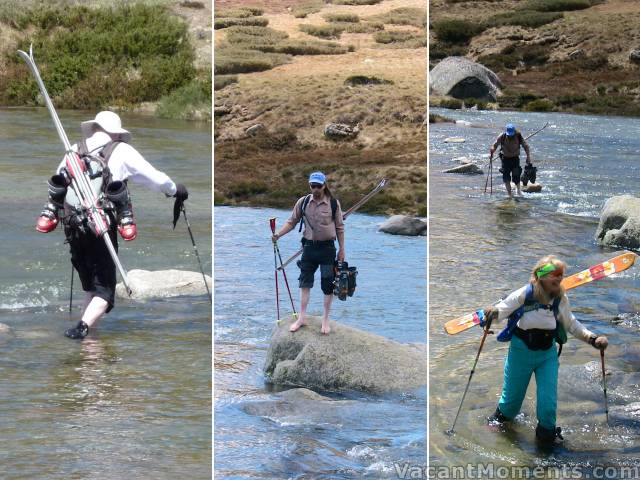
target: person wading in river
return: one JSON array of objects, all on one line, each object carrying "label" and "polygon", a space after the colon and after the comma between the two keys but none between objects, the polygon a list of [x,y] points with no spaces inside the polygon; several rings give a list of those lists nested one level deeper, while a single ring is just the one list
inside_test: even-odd
[{"label": "person wading in river", "polygon": [[324,294],[324,313],[322,319],[321,333],[329,334],[329,314],[333,298],[334,266],[336,255],[335,241],[337,237],[340,248],[337,253],[337,261],[344,261],[345,255],[345,244],[343,214],[339,201],[333,197],[327,185],[325,175],[320,172],[313,172],[309,178],[309,185],[311,193],[299,199],[294,206],[292,214],[279,231],[272,236],[274,242],[295,228],[299,221],[304,227],[302,242],[303,248],[302,259],[297,263],[300,269],[299,286],[301,293],[301,303],[299,317],[289,328],[293,333],[306,323],[306,312],[310,296],[310,290],[313,286],[315,272],[320,266],[321,280],[321,288]]},{"label": "person wading in river", "polygon": [[[117,229],[125,241],[134,240],[137,234],[127,186],[127,179],[175,198],[179,205],[189,197],[185,185],[176,184],[165,174],[157,170],[142,157],[140,153],[129,144],[132,135],[122,127],[120,117],[113,112],[102,111],[94,119],[80,124],[84,139],[71,147],[79,153],[90,174],[92,186],[99,197],[103,197],[102,206],[110,221],[110,237],[117,251]],[[65,234],[70,247],[71,261],[80,278],[85,295],[81,319],[75,327],[67,330],[64,335],[73,339],[83,339],[102,317],[114,307],[116,280],[116,267],[103,240],[91,232],[86,214],[81,210],[79,201],[70,185],[70,178],[64,159],[59,166],[56,174],[49,181],[49,199],[37,221],[36,229],[43,233],[51,232],[56,228],[61,210]]]},{"label": "person wading in river", "polygon": [[500,170],[509,197],[513,196],[512,194],[511,181],[516,185],[517,195],[522,195],[520,184],[522,169],[520,165],[520,149],[523,148],[526,154],[526,161],[527,165],[531,165],[531,158],[529,145],[513,124],[507,124],[505,132],[498,136],[498,137],[490,149],[490,162],[499,146],[500,152],[501,166]]},{"label": "person wading in river", "polygon": [[537,403],[537,419],[536,438],[540,443],[549,445],[562,438],[560,428],[556,426],[557,394],[559,355],[554,343],[559,343],[561,351],[567,332],[598,349],[605,350],[608,344],[607,337],[593,334],[573,316],[568,298],[560,284],[567,266],[553,255],[541,259],[534,267],[530,283],[512,293],[497,305],[484,310],[485,319],[490,325],[508,318],[508,324],[498,336],[498,341],[511,341],[504,367],[504,380],[501,397],[495,411],[488,419],[492,424],[513,420],[520,411],[532,374],[536,375]]}]

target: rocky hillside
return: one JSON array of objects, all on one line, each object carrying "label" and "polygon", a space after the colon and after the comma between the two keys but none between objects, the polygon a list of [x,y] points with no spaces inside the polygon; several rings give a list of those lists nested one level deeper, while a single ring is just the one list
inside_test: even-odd
[{"label": "rocky hillside", "polygon": [[326,170],[344,205],[349,204],[377,183],[382,176],[391,177],[390,188],[367,205],[368,211],[425,213],[426,193],[425,113],[426,109],[426,11],[423,0],[335,0],[331,3],[315,0],[295,2],[227,0],[216,4],[215,31],[215,141],[216,165],[215,199],[217,204],[289,206],[306,191],[306,175],[315,169]]},{"label": "rocky hillside", "polygon": [[[490,68],[499,75],[504,85],[498,105],[503,108],[522,108],[530,110],[550,110],[619,115],[640,115],[640,2],[632,0],[494,0],[430,0],[431,41],[430,64],[435,65],[441,59],[451,55],[464,55]],[[434,97],[431,104],[437,104],[442,100]]]}]

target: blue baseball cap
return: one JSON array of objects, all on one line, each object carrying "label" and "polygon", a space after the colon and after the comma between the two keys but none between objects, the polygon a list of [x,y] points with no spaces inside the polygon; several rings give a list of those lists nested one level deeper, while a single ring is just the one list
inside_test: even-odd
[{"label": "blue baseball cap", "polygon": [[515,135],[516,133],[516,127],[512,124],[507,124],[506,127],[506,134],[511,137]]},{"label": "blue baseball cap", "polygon": [[324,185],[326,181],[326,177],[324,173],[317,171],[319,172],[314,172],[310,174],[309,179],[309,183],[317,183],[322,184]]}]

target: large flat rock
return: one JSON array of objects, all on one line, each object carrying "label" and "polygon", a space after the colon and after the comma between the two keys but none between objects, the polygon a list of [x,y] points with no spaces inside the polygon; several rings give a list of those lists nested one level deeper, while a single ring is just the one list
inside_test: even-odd
[{"label": "large flat rock", "polygon": [[[199,295],[206,295],[206,290],[201,272],[174,270],[176,269],[152,271],[135,269],[128,272],[129,285],[132,291],[131,298],[136,300],[154,298],[163,298],[188,295],[192,296]],[[117,297],[125,298],[129,298],[125,290],[123,283],[118,283],[116,290]],[[210,289],[211,289],[211,277],[205,276]]]}]

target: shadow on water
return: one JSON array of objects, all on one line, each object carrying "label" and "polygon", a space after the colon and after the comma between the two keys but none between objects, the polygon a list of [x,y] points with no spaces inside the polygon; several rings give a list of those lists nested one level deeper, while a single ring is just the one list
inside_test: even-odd
[{"label": "shadow on water", "polygon": [[[520,416],[504,433],[486,426],[486,419],[494,410],[501,392],[503,363],[509,345],[496,342],[495,335],[488,337],[453,437],[446,435],[462,395],[482,332],[477,327],[455,336],[447,336],[442,325],[446,321],[492,303],[527,282],[531,266],[542,256],[553,252],[567,262],[569,272],[575,272],[613,256],[615,250],[598,248],[594,240],[598,212],[607,196],[635,191],[631,177],[619,175],[617,186],[609,178],[622,170],[635,170],[626,152],[640,146],[622,138],[617,124],[634,121],[613,118],[609,128],[587,117],[568,120],[565,116],[516,114],[516,122],[530,129],[548,120],[556,127],[533,142],[534,158],[549,158],[542,172],[543,194],[529,194],[517,201],[505,199],[504,187],[499,186],[493,196],[483,194],[485,177],[448,175],[439,172],[454,156],[480,157],[507,117],[506,113],[469,114],[468,120],[488,124],[495,128],[433,127],[431,140],[430,251],[430,444],[432,465],[479,464],[545,466],[640,465],[638,458],[640,425],[636,401],[639,392],[638,299],[640,284],[637,267],[599,282],[572,291],[569,295],[575,315],[590,329],[609,336],[610,346],[607,352],[608,385],[611,426],[605,424],[599,355],[593,348],[571,337],[560,358],[558,413],[558,425],[563,427],[564,445],[549,452],[540,450],[535,443],[535,381],[531,382]],[[577,159],[568,155],[566,137],[579,134],[581,128],[585,130],[586,146],[577,146],[589,164],[586,175],[580,175]],[[467,137],[467,143],[444,147],[441,139],[454,133]],[[606,157],[597,156],[600,146],[610,154]]]}]

